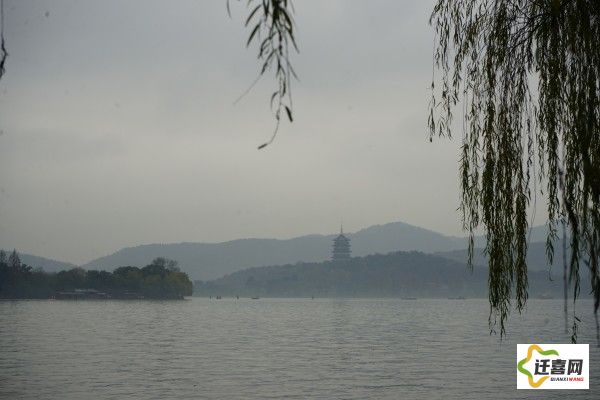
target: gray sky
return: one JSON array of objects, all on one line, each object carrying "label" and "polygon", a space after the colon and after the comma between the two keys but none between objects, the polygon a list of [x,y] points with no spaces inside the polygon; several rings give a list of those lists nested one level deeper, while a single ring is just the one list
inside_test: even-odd
[{"label": "gray sky", "polygon": [[268,76],[236,106],[232,104],[254,79],[259,67],[255,49],[246,50],[245,3],[232,2],[233,19],[227,17],[225,1],[5,1],[5,29],[9,58],[0,87],[0,246],[80,264],[123,247],[153,242],[220,241],[246,237],[288,237],[337,231],[341,218],[347,231],[399,220],[450,234],[461,234],[457,170],[459,140],[428,140],[426,122],[432,66],[433,33],[427,22],[433,1],[299,1],[295,3],[300,54],[293,57],[301,81],[294,84],[295,123],[282,125],[275,143],[260,152],[255,148],[269,138],[274,122],[267,103],[275,82]]}]

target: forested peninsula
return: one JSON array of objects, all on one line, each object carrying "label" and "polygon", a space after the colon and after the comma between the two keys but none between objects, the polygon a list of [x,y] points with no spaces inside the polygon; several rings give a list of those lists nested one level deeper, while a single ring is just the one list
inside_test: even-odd
[{"label": "forested peninsula", "polygon": [[18,254],[15,250],[9,255],[0,249],[0,299],[164,299],[181,299],[192,294],[193,285],[187,274],[180,271],[176,261],[163,258],[157,258],[144,267],[124,266],[117,268],[112,272],[95,270],[87,270],[78,267],[54,273],[45,272],[39,268],[34,268],[21,262]]},{"label": "forested peninsula", "polygon": [[[476,266],[471,273],[465,263],[434,255],[413,251],[411,252],[395,252],[387,254],[375,254],[363,257],[353,257],[346,260],[311,263],[301,263],[250,268],[232,273],[213,281],[194,281],[194,295],[203,297],[222,296],[267,297],[344,297],[453,298],[474,297],[485,298],[487,294],[487,286],[488,272],[486,266]],[[545,298],[560,298],[562,294],[562,281],[548,279],[548,271],[530,271],[529,289],[532,297]],[[590,288],[584,284],[581,289],[583,294]]]}]

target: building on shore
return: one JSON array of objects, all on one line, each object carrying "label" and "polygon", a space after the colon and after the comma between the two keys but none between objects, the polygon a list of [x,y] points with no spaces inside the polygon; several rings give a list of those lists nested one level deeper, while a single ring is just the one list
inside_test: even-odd
[{"label": "building on shore", "polygon": [[343,231],[343,227],[341,225],[340,234],[333,240],[332,257],[332,261],[341,261],[348,260],[351,256],[351,250],[350,239],[344,235]]}]

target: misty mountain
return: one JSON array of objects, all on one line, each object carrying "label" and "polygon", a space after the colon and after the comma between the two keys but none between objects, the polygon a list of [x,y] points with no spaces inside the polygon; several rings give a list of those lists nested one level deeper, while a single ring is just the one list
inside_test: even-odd
[{"label": "misty mountain", "polygon": [[[102,269],[111,270],[117,267],[126,265],[139,266],[148,265],[155,257],[165,257],[177,260],[182,270],[188,273],[193,280],[211,280],[245,268],[272,265],[280,265],[301,262],[317,262],[329,260],[331,252],[331,242],[336,235],[308,235],[285,240],[271,239],[242,239],[219,243],[197,243],[151,244],[125,248],[107,256],[99,258],[82,266],[87,269]],[[354,233],[345,234],[351,239],[353,257],[379,253],[383,254],[398,251],[445,252],[467,248],[467,240],[463,237],[447,236],[436,232],[401,222],[395,222],[387,224],[371,226]],[[538,236],[544,227],[534,228],[532,236]],[[483,245],[483,239],[479,237],[475,240],[477,245]]]},{"label": "misty mountain", "polygon": [[243,239],[220,243],[192,243],[158,244],[144,245],[122,249],[111,255],[97,259],[83,266],[87,269],[103,269],[110,270],[124,265],[141,266],[149,264],[151,260],[157,257],[164,257],[177,260],[181,269],[193,279],[214,279],[224,275],[248,267],[304,261],[302,260],[314,261],[326,259],[330,252],[330,242],[333,237],[314,235],[287,240],[265,239]]},{"label": "misty mountain", "polygon": [[[152,244],[122,249],[111,255],[94,260],[83,266],[88,269],[110,269],[124,265],[147,265],[153,258],[161,256],[178,260],[180,267],[194,279],[214,279],[235,271],[250,267],[305,262],[315,262],[329,260],[331,252],[331,242],[336,235],[308,235],[285,240],[271,239],[242,239],[219,243],[198,243]],[[352,251],[354,256],[362,256],[375,253],[388,253],[394,251],[409,251],[414,250],[426,252],[445,251],[464,248],[467,244],[464,238],[452,237],[401,222],[396,222],[383,225],[377,225],[353,233],[345,234],[352,240]]]},{"label": "misty mountain", "polygon": [[[287,297],[442,297],[487,297],[487,270],[483,268],[475,269],[472,274],[466,269],[464,264],[442,257],[416,252],[397,252],[384,255],[372,255],[364,257],[356,257],[344,262],[299,263],[301,264],[250,268],[236,272],[214,281],[195,283],[194,294],[200,296]],[[545,273],[531,271],[529,278],[530,286],[529,290],[530,296],[551,296],[559,298],[562,294],[562,281],[549,281]]]},{"label": "misty mountain", "polygon": [[[529,244],[526,259],[529,271],[544,271],[548,272],[550,270],[556,273],[562,273],[563,263],[563,252],[562,241],[558,240],[554,245],[554,255],[552,266],[549,265],[546,254],[546,242],[533,242]],[[435,255],[451,259],[462,263],[466,263],[468,258],[468,253],[467,249],[454,250],[443,252],[436,252]],[[483,266],[487,267],[488,259],[484,252],[483,248],[475,248],[473,255],[473,264],[477,266]],[[569,257],[569,253],[567,250],[567,257]]]},{"label": "misty mountain", "polygon": [[[25,254],[19,253],[19,257],[22,263],[26,264],[34,268],[41,268],[47,272],[57,272],[63,270],[71,269],[77,267],[76,265],[66,262],[59,261],[29,254]],[[8,256],[12,250],[10,251],[5,250]]]}]

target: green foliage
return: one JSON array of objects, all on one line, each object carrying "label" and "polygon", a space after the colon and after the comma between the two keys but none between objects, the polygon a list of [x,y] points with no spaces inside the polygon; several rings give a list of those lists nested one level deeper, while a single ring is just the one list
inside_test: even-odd
[{"label": "green foliage", "polygon": [[462,154],[460,163],[463,225],[471,234],[470,255],[473,247],[473,232],[482,225],[487,231],[487,252],[489,256],[489,278],[490,322],[492,330],[499,317],[501,335],[505,333],[504,324],[510,309],[513,286],[519,313],[525,306],[528,294],[527,266],[525,261],[528,227],[527,210],[539,183],[546,186],[548,223],[547,254],[552,263],[557,226],[561,222],[569,226],[571,254],[568,276],[573,287],[575,301],[579,294],[581,260],[589,267],[596,314],[600,303],[600,279],[598,268],[600,245],[600,3],[596,0],[438,0],[430,20],[436,31],[435,66],[442,70],[441,88],[436,88],[433,80],[429,122],[430,134],[450,137],[455,106],[460,105],[462,112]]},{"label": "green foliage", "polygon": [[[259,48],[257,57],[261,64],[259,75],[255,83],[269,70],[274,70],[278,88],[271,95],[270,104],[275,116],[276,124],[271,139],[257,148],[261,149],[272,143],[278,131],[283,111],[291,123],[293,120],[291,86],[291,80],[297,76],[290,62],[290,46],[298,52],[294,29],[292,0],[248,0],[249,13],[244,25],[251,29],[246,45],[248,47],[255,42]],[[229,11],[229,0],[227,6]]]},{"label": "green foliage", "polygon": [[15,249],[8,258],[3,250],[0,250],[0,293],[7,297],[12,297],[20,293],[30,293],[32,290],[32,285],[37,279],[40,273],[32,271],[31,267],[22,263]]},{"label": "green foliage", "polygon": [[79,289],[93,289],[105,293],[114,298],[135,298],[139,297],[168,299],[173,298],[181,298],[192,294],[192,283],[186,274],[180,271],[176,261],[160,258],[155,259],[152,263],[142,268],[127,266],[117,268],[112,272],[91,270],[87,271],[81,268],[75,268],[55,273],[46,273],[40,270],[34,270],[30,267],[21,263],[15,250],[8,259],[5,253],[0,250],[0,298],[48,298],[60,292],[67,292]]},{"label": "green foliage", "polygon": [[85,270],[79,267],[70,270],[62,271],[58,272],[56,278],[56,282],[58,290],[69,290],[77,288],[86,288],[87,274]]}]

